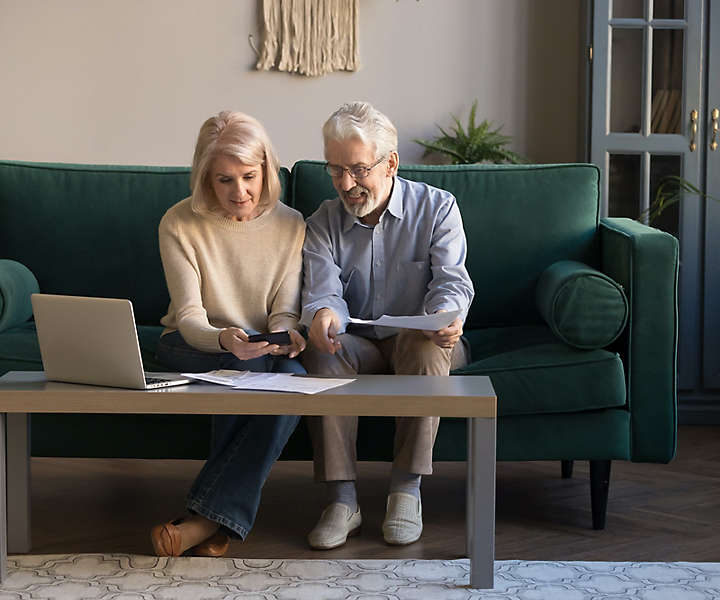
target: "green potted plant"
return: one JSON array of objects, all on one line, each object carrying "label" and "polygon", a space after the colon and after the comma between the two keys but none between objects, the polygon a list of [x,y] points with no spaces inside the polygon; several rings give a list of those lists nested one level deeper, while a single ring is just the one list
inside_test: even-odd
[{"label": "green potted plant", "polygon": [[466,129],[455,115],[451,115],[454,124],[449,131],[437,124],[440,135],[431,140],[414,139],[414,141],[425,148],[424,157],[434,153],[444,155],[449,158],[452,164],[470,164],[482,162],[499,163],[523,163],[527,160],[506,147],[510,142],[512,138],[500,133],[502,125],[495,127],[491,121],[485,120],[476,125],[476,120],[477,99],[471,107]]},{"label": "green potted plant", "polygon": [[671,206],[679,202],[686,195],[696,195],[700,198],[705,198],[720,202],[720,199],[714,197],[703,192],[696,186],[687,180],[681,177],[673,175],[669,175],[662,178],[656,192],[654,199],[646,210],[642,211],[636,220],[650,225],[667,209]]}]

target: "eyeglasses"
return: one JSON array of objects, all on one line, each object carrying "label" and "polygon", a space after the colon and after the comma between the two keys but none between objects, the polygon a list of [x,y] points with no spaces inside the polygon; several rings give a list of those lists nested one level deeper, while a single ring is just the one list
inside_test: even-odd
[{"label": "eyeglasses", "polygon": [[382,157],[375,163],[369,166],[364,166],[360,165],[347,168],[338,165],[328,164],[326,163],[325,168],[326,172],[333,178],[341,178],[344,174],[347,171],[354,180],[358,180],[366,178],[372,169],[384,161],[386,157]]}]

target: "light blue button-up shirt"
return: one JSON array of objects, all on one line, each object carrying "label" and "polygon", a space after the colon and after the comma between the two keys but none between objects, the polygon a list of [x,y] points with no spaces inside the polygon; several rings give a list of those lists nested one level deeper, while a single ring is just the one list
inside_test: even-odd
[{"label": "light blue button-up shirt", "polygon": [[460,213],[454,195],[426,184],[395,177],[389,202],[377,225],[369,227],[347,212],[339,198],[327,200],[308,219],[303,251],[304,277],[301,323],[309,326],[316,312],[324,307],[332,309],[340,318],[341,328],[337,333],[349,332],[367,337],[382,339],[397,332],[392,328],[348,325],[349,318],[376,319],[383,315],[408,315],[431,314],[440,310],[460,310],[463,321],[474,296],[473,285],[465,267],[466,241]]}]

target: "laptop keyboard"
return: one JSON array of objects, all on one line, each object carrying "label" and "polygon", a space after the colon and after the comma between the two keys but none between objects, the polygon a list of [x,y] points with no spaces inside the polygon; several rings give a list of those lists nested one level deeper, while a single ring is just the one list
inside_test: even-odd
[{"label": "laptop keyboard", "polygon": [[152,377],[147,377],[146,375],[145,379],[146,385],[150,385],[167,382],[168,380],[164,378]]}]

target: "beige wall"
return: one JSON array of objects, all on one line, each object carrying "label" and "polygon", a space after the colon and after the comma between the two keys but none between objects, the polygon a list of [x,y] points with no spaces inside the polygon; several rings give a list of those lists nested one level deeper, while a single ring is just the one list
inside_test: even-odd
[{"label": "beige wall", "polygon": [[336,73],[314,79],[274,72],[256,72],[247,34],[259,37],[258,0],[0,0],[0,159],[125,164],[189,165],[197,129],[205,117],[226,108],[246,111],[264,121],[284,165],[301,158],[322,158],[320,125],[343,100],[368,99],[387,114],[399,128],[401,162],[419,162],[422,151],[412,138],[432,136],[435,123],[448,125],[450,112],[465,116],[474,98],[478,99],[478,116],[505,124],[503,132],[514,136],[513,148],[538,162],[574,161],[581,155],[577,146],[578,92],[578,1],[567,0],[360,0],[360,48],[362,69],[356,73]]}]

